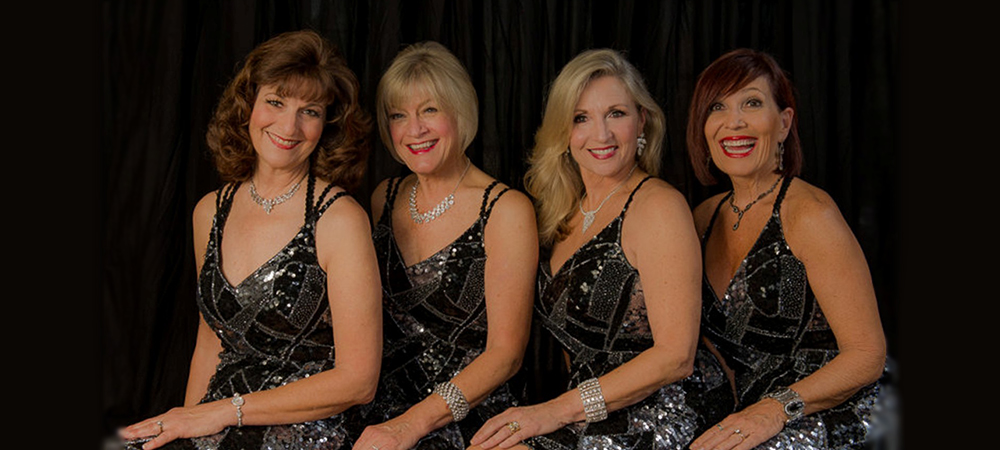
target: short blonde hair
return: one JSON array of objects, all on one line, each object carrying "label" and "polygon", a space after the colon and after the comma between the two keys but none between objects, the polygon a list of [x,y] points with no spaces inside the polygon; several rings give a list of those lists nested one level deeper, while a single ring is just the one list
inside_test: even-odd
[{"label": "short blonde hair", "polygon": [[478,98],[470,77],[464,67],[456,57],[441,44],[430,41],[410,45],[399,52],[383,75],[377,87],[376,114],[381,139],[396,160],[402,162],[395,151],[388,124],[389,110],[398,105],[418,86],[423,88],[440,103],[442,108],[456,119],[459,139],[463,153],[471,143],[477,133],[478,125]]},{"label": "short blonde hair", "polygon": [[641,169],[654,176],[658,175],[665,127],[665,115],[647,89],[640,73],[621,53],[610,49],[595,49],[582,52],[565,65],[553,83],[548,94],[542,123],[535,136],[535,145],[529,158],[530,166],[525,175],[525,187],[535,200],[541,245],[547,246],[562,240],[569,232],[568,223],[585,191],[577,163],[567,153],[576,106],[585,88],[592,80],[606,76],[613,76],[620,80],[640,111],[645,114],[644,132],[647,144],[637,162]]}]

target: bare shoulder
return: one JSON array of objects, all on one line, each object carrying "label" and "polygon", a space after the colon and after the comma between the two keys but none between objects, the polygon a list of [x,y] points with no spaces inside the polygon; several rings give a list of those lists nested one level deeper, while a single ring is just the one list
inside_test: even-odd
[{"label": "bare shoulder", "polygon": [[781,206],[781,213],[782,225],[786,233],[803,234],[822,233],[823,229],[828,230],[832,226],[846,225],[837,205],[830,195],[822,189],[796,177],[790,185]]},{"label": "bare shoulder", "polygon": [[[352,195],[348,194],[342,196],[331,204],[319,219],[317,223],[317,239],[322,239],[323,236],[336,237],[337,239],[357,237],[358,233],[370,234],[370,224],[368,214]],[[339,186],[333,186],[326,197],[327,201],[345,190]],[[317,181],[316,192],[322,192],[327,184]]]},{"label": "bare shoulder", "polygon": [[700,203],[694,210],[693,216],[696,228],[699,235],[703,235],[707,228],[711,219],[714,214],[719,203],[727,193],[723,192],[712,196]]},{"label": "bare shoulder", "polygon": [[[532,202],[527,195],[520,191],[509,187],[503,183],[499,183],[494,190],[497,194],[507,188],[507,191],[497,199],[490,217],[506,217],[500,220],[534,220],[534,211]],[[492,197],[496,197],[495,193]]]},{"label": "bare shoulder", "polygon": [[[646,226],[658,226],[665,223],[680,220],[691,223],[691,211],[690,206],[682,193],[673,186],[660,178],[653,178],[645,182],[639,190],[635,192],[631,203],[628,207],[627,215],[634,224],[642,224]],[[626,219],[627,224],[630,219]]]}]

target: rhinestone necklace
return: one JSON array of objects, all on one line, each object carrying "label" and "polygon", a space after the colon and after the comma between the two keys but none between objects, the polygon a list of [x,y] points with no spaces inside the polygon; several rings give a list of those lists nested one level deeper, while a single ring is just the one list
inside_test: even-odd
[{"label": "rhinestone necklace", "polygon": [[610,197],[630,179],[638,164],[634,164],[627,177],[614,188],[602,201],[597,208],[591,211],[585,211],[582,206],[583,198],[586,198],[587,194],[585,193],[579,204],[579,208],[584,217],[581,234],[586,232],[586,231],[593,223],[596,215]]},{"label": "rhinestone necklace", "polygon": [[449,209],[454,203],[454,195],[461,182],[471,166],[471,160],[467,159],[467,164],[463,172],[451,193],[432,209],[424,213],[419,213],[416,204],[416,195],[419,182],[419,177],[411,189],[409,197],[409,210],[412,220],[417,224],[427,223],[435,219]]},{"label": "rhinestone necklace", "polygon": [[735,192],[733,190],[729,198],[729,204],[732,208],[733,212],[737,214],[737,219],[732,228],[733,232],[737,230],[740,224],[740,222],[745,213],[755,204],[773,191],[783,177],[780,176],[769,189],[760,195],[741,210],[734,203]]},{"label": "rhinestone necklace", "polygon": [[251,177],[249,192],[251,199],[265,210],[265,212],[269,215],[273,207],[284,202],[293,196],[306,176],[304,175],[288,192],[272,199],[266,199],[260,196],[257,191],[252,178]]}]

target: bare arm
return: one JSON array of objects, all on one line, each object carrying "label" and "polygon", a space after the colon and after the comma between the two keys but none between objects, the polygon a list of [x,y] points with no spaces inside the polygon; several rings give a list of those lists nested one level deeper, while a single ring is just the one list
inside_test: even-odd
[{"label": "bare arm", "polygon": [[[689,376],[692,372],[698,333],[700,306],[700,251],[689,207],[681,195],[661,181],[654,181],[638,192],[626,216],[623,234],[623,242],[627,256],[640,273],[654,345],[599,379],[608,411],[614,411],[639,402],[663,386]],[[573,389],[556,398],[538,405],[521,408],[513,408],[487,421],[470,442],[483,448],[490,448],[496,445],[507,448],[526,438],[550,432],[567,424],[584,420],[585,416],[579,390]],[[519,432],[511,434],[505,424],[516,420],[522,427]]]},{"label": "bare arm", "polygon": [[[199,324],[195,347],[191,360],[189,373],[185,396],[184,406],[192,406],[198,404],[207,392],[209,382],[219,362],[219,355],[222,350],[221,342],[199,313]],[[196,268],[196,277],[200,278],[200,274],[208,244],[215,210],[216,193],[212,192],[204,196],[196,205],[193,215],[194,245]]]},{"label": "bare arm", "polygon": [[[805,414],[815,413],[841,404],[861,388],[877,380],[885,364],[885,343],[870,275],[862,250],[836,206],[826,193],[796,179],[782,207],[782,219],[786,240],[793,252],[805,265],[808,281],[837,341],[839,354],[819,370],[789,386],[801,396],[805,404]],[[724,430],[711,429],[693,442],[692,448],[710,448],[724,442],[738,450],[749,449],[771,438],[784,428],[786,416],[779,401],[768,398],[752,404],[721,421]],[[745,439],[734,438],[731,429],[740,429]],[[792,189],[798,187],[795,198]]]},{"label": "bare arm", "polygon": [[[484,233],[487,258],[485,272],[485,290],[488,327],[486,349],[451,380],[461,391],[472,407],[486,399],[490,393],[516,373],[520,367],[530,331],[530,322],[538,257],[538,240],[533,208],[527,197],[517,191],[508,191],[496,204]],[[439,395],[430,395],[399,416],[383,424],[368,427],[355,444],[354,449],[369,449],[376,444],[380,449],[409,448],[420,438],[452,421],[452,414],[445,401]]]}]

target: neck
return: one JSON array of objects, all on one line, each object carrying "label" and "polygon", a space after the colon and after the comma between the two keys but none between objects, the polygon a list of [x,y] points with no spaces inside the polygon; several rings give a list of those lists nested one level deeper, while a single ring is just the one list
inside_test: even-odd
[{"label": "neck", "polygon": [[632,165],[624,168],[617,173],[611,176],[603,176],[581,172],[581,178],[584,185],[586,196],[582,201],[586,203],[584,206],[587,210],[595,208],[608,196],[617,188],[620,192],[635,172],[639,172],[637,165]]},{"label": "neck", "polygon": [[432,174],[417,174],[417,181],[419,184],[418,195],[420,199],[429,201],[435,199],[440,200],[455,191],[460,183],[471,169],[471,160],[467,157],[463,156],[446,167]]},{"label": "neck", "polygon": [[753,201],[758,198],[761,194],[768,191],[777,181],[782,175],[768,172],[760,176],[752,177],[730,177],[733,188],[733,200],[738,205],[744,205]]},{"label": "neck", "polygon": [[308,174],[309,166],[307,163],[290,170],[279,170],[259,166],[251,178],[256,190],[260,195],[268,198],[283,194],[289,190],[294,185],[302,180]]}]

